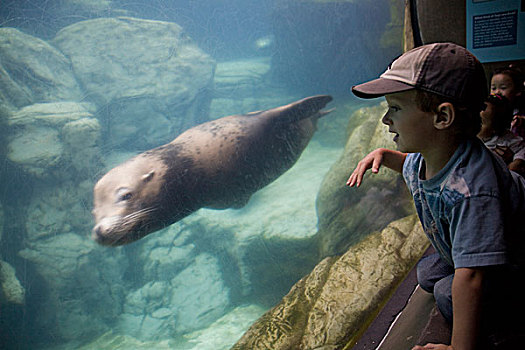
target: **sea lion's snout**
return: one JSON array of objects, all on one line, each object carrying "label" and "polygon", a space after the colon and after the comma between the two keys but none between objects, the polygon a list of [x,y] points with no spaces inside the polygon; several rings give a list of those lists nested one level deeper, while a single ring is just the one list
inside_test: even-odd
[{"label": "sea lion's snout", "polygon": [[96,241],[98,244],[105,245],[112,245],[104,234],[104,230],[103,227],[99,224],[98,224],[93,228],[92,233],[92,239]]},{"label": "sea lion's snout", "polygon": [[[151,232],[148,225],[143,222],[139,216],[150,212],[148,211],[142,211],[125,217],[119,216],[106,217],[98,221],[92,229],[92,239],[101,245],[108,246],[121,246],[136,241]],[[133,220],[128,220],[130,216]]]},{"label": "sea lion's snout", "polygon": [[92,239],[96,241],[99,244],[109,246],[114,246],[119,245],[119,238],[115,237],[115,236],[112,232],[112,228],[117,220],[114,217],[113,219],[109,218],[105,218],[97,223],[94,227],[92,231]]},{"label": "sea lion's snout", "polygon": [[103,232],[102,228],[99,223],[98,225],[95,226],[92,231],[92,237],[97,243],[102,244],[103,244],[104,240],[104,237],[102,233]]}]

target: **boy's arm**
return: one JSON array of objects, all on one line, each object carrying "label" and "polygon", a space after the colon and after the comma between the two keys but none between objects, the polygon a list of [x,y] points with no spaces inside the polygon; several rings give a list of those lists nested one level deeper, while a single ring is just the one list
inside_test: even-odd
[{"label": "boy's arm", "polygon": [[459,268],[455,270],[455,274],[452,285],[453,315],[452,345],[453,349],[459,350],[466,349],[476,349],[476,340],[479,335],[479,321],[481,318],[481,306],[482,292],[483,270],[475,268]]},{"label": "boy's arm", "polygon": [[373,173],[378,173],[380,167],[383,165],[391,169],[401,173],[403,168],[403,164],[407,154],[400,152],[383,148],[379,148],[371,152],[360,161],[353,172],[348,179],[346,184],[351,187],[355,185],[359,187],[366,171],[371,168]]}]

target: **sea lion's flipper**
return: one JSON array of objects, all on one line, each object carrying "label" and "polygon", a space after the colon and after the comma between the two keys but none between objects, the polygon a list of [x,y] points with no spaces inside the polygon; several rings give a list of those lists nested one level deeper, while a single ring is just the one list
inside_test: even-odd
[{"label": "sea lion's flipper", "polygon": [[328,114],[334,111],[335,110],[337,109],[335,108],[331,108],[331,109],[324,111],[319,111],[319,118],[323,117]]},{"label": "sea lion's flipper", "polygon": [[327,114],[332,111],[320,111],[332,100],[332,96],[328,95],[318,95],[305,98],[287,105],[276,108],[263,112],[264,114],[268,113],[275,117],[278,122],[286,123],[297,122],[297,121],[315,116],[320,117]]}]

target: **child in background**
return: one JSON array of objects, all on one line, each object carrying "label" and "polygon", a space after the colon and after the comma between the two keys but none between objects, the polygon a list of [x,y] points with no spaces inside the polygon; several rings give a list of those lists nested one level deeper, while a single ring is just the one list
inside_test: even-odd
[{"label": "child in background", "polygon": [[393,134],[398,151],[381,148],[370,153],[361,160],[347,181],[347,186],[359,186],[367,169],[376,174],[382,165],[402,173],[413,198],[423,229],[438,253],[422,258],[418,264],[417,273],[420,286],[434,295],[438,308],[452,326],[451,344],[427,344],[413,349],[453,349],[457,350],[493,348],[496,343],[499,349],[517,349],[523,347],[524,322],[525,306],[523,295],[525,288],[523,253],[525,230],[522,220],[525,216],[525,179],[509,170],[499,157],[485,147],[477,137],[481,127],[480,116],[488,92],[483,66],[471,53],[462,47],[451,43],[438,43],[421,46],[407,52],[394,61],[379,78],[352,88],[353,94],[363,98],[385,97],[389,108],[382,120]]},{"label": "child in background", "polygon": [[491,94],[498,94],[508,99],[513,107],[513,113],[514,117],[511,124],[511,131],[516,135],[525,138],[525,96],[523,96],[524,84],[523,74],[515,68],[509,66],[494,70],[491,80],[490,91]]},{"label": "child in background", "polygon": [[487,108],[480,113],[482,121],[482,125],[481,130],[478,136],[490,150],[502,157],[509,169],[514,171],[523,176],[525,175],[525,143],[521,137],[513,134],[510,130],[510,125],[513,118],[513,113],[511,104],[504,96],[498,95],[490,95],[486,101]]}]

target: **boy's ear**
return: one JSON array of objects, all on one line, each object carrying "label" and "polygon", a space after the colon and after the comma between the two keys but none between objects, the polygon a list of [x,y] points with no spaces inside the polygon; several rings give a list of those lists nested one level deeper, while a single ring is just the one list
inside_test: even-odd
[{"label": "boy's ear", "polygon": [[453,123],[455,119],[455,109],[453,104],[449,102],[445,102],[438,105],[437,111],[434,115],[434,127],[440,130],[448,129]]}]

